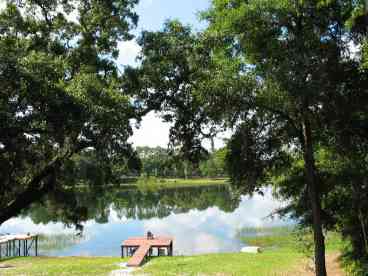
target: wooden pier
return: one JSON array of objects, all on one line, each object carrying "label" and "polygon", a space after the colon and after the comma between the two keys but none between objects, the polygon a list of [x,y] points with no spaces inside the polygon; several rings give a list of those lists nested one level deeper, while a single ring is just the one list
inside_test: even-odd
[{"label": "wooden pier", "polygon": [[131,267],[136,267],[141,265],[147,257],[154,256],[154,249],[158,250],[156,256],[165,256],[163,255],[172,256],[173,254],[173,239],[169,237],[154,237],[150,238],[146,237],[133,237],[135,238],[130,238],[124,241],[121,247],[121,253],[122,257],[127,256],[133,257],[129,260],[127,265]]},{"label": "wooden pier", "polygon": [[26,234],[28,235],[0,235],[0,259],[4,257],[6,258],[10,257],[31,256],[32,248],[34,248],[33,253],[34,251],[34,256],[38,256],[38,235],[32,235]]}]

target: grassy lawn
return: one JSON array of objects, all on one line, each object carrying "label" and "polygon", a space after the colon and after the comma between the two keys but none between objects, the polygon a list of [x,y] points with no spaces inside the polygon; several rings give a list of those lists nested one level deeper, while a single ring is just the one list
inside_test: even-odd
[{"label": "grassy lawn", "polygon": [[223,178],[217,178],[213,179],[209,178],[202,178],[198,179],[161,179],[159,183],[160,186],[167,186],[171,187],[174,186],[178,187],[197,186],[204,186],[217,185],[221,185],[228,184],[227,179]]},{"label": "grassy lawn", "polygon": [[260,254],[239,253],[213,254],[197,256],[153,259],[143,270],[143,272],[152,275],[219,275],[245,276],[250,275],[263,276],[280,275],[285,274],[293,270],[296,265],[303,260],[304,256],[302,253],[295,249],[291,234],[291,232],[283,228],[273,228],[267,229],[268,233],[264,233],[265,229],[257,228],[242,229],[238,234],[238,238],[248,245],[261,246],[265,250]]},{"label": "grassy lawn", "polygon": [[[136,271],[136,274],[153,275],[232,275],[255,275],[259,276],[280,275],[275,272],[281,272],[290,270],[302,258],[301,254],[288,250],[279,250],[281,251],[267,252],[258,255],[241,253],[218,254],[214,254],[186,257],[164,257],[152,259],[144,268]],[[107,275],[114,270],[119,269],[118,264],[125,261],[119,258],[106,258],[54,257],[30,257],[26,258],[18,258],[1,262],[0,263],[14,266],[13,268],[5,269],[0,269],[0,275],[22,275],[33,276],[50,275],[54,276],[61,275]]]},{"label": "grassy lawn", "polygon": [[39,276],[48,275],[52,276],[67,275],[107,275],[114,270],[119,269],[118,264],[124,261],[123,259],[116,257],[98,257],[94,258],[90,257],[86,258],[82,257],[25,257],[21,258],[16,258],[3,261],[0,261],[0,265],[10,265],[15,267],[6,269],[0,268],[0,275],[5,276],[10,275]]},{"label": "grassy lawn", "polygon": [[142,272],[151,275],[196,275],[237,276],[254,276],[266,276],[281,275],[293,270],[297,263],[303,259],[303,255],[292,250],[282,249],[283,250],[265,252],[261,254],[233,253],[223,254],[214,254],[186,257],[167,257],[153,260],[145,266],[143,270],[136,273],[138,274]]},{"label": "grassy lawn", "polygon": [[198,187],[218,185],[224,185],[228,184],[228,179],[224,178],[206,178],[184,179],[176,179],[178,178],[171,179],[150,177],[148,178],[141,178],[136,181],[133,185],[143,189],[151,188],[156,189],[178,188],[185,187]]},{"label": "grassy lawn", "polygon": [[[240,276],[266,276],[297,275],[297,272],[301,265],[306,262],[307,256],[301,249],[302,244],[298,240],[292,228],[286,227],[278,228],[252,228],[244,229],[238,234],[238,238],[248,245],[259,246],[264,250],[259,254],[236,253],[220,254],[213,254],[196,256],[167,258],[154,259],[145,266],[138,274],[143,272],[149,275],[189,275]],[[342,243],[338,235],[334,233],[328,233],[326,241],[327,252],[333,252],[338,251]],[[303,236],[303,240],[307,240],[312,237]]]}]

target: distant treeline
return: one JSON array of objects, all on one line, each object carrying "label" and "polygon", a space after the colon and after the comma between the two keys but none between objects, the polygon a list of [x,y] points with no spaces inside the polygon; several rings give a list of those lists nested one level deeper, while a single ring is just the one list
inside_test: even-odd
[{"label": "distant treeline", "polygon": [[160,147],[146,147],[137,147],[136,150],[138,156],[141,162],[141,167],[140,174],[146,176],[178,178],[203,177],[222,177],[226,175],[225,170],[225,166],[226,148],[215,150],[208,155],[206,159],[202,161],[197,165],[187,161],[174,153],[171,152],[167,149]]}]

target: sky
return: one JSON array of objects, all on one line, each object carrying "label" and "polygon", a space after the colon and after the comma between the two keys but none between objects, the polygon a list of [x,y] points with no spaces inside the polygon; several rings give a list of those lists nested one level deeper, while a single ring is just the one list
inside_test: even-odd
[{"label": "sky", "polygon": [[[161,30],[166,20],[171,19],[179,19],[182,23],[191,25],[194,30],[200,30],[204,28],[206,23],[198,19],[198,12],[206,10],[209,6],[211,0],[141,0],[136,9],[139,16],[139,20],[137,28],[133,32],[136,36],[140,34],[142,30],[156,31]],[[169,141],[169,125],[162,122],[157,114],[149,113],[143,120],[139,129],[135,129],[133,137],[130,140],[134,146],[149,146],[153,147],[158,146],[166,147]],[[117,62],[121,66],[129,65],[136,66],[136,57],[140,51],[140,47],[135,40],[119,43],[120,55]],[[218,138],[215,142],[216,147],[223,146],[222,138]],[[210,141],[204,141],[204,146],[209,147]]]}]

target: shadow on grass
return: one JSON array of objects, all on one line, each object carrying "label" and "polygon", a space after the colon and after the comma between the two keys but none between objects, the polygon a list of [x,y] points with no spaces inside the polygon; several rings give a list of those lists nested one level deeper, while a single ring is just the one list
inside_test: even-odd
[{"label": "shadow on grass", "polygon": [[10,257],[0,258],[0,267],[1,269],[1,264],[7,261],[9,261],[21,258],[23,257],[14,256],[16,257]]},{"label": "shadow on grass", "polygon": [[8,264],[5,262],[10,261],[18,258],[20,257],[8,257],[4,258],[1,258],[0,261],[0,276],[1,274],[1,270],[4,269],[8,269],[15,268],[15,266],[13,265]]}]

